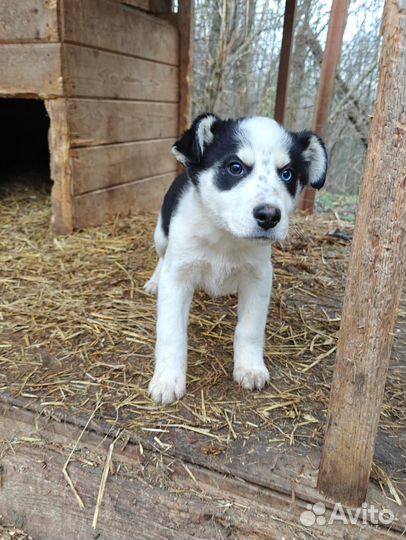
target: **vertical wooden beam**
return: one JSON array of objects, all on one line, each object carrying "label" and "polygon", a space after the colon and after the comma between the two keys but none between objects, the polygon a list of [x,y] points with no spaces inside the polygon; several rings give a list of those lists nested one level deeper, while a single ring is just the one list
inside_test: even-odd
[{"label": "vertical wooden beam", "polygon": [[150,0],[149,3],[149,11],[153,13],[158,15],[162,13],[164,14],[167,13],[171,13],[172,9],[172,0]]},{"label": "vertical wooden beam", "polygon": [[[325,134],[328,122],[328,118],[333,97],[334,85],[339,58],[341,50],[343,36],[347,18],[349,5],[349,0],[333,0],[330,16],[326,46],[323,58],[319,85],[313,117],[312,128],[318,134],[323,137]],[[315,196],[315,190],[309,186],[305,188],[300,205],[300,210],[305,212],[312,213],[314,208]]]},{"label": "vertical wooden beam", "polygon": [[67,108],[65,99],[51,99],[45,101],[45,106],[50,118],[50,125],[48,137],[49,141],[51,177],[53,181],[53,185],[51,194],[52,216],[52,230],[57,234],[68,234],[72,232],[73,228],[72,181],[70,149],[70,142],[67,117]]},{"label": "vertical wooden beam", "polygon": [[180,66],[179,75],[179,119],[178,130],[180,136],[191,124],[192,104],[192,63],[193,51],[192,47],[193,29],[194,4],[193,0],[179,0],[179,7],[177,17],[177,24],[180,36],[179,51]]},{"label": "vertical wooden beam", "polygon": [[386,0],[382,28],[384,39],[381,53],[378,92],[372,123],[365,169],[362,180],[360,200],[350,260],[338,346],[328,414],[327,430],[321,459],[318,486],[321,492],[333,499],[348,505],[360,506],[365,499],[372,464],[374,448],[393,338],[393,332],[405,274],[406,206],[406,0]]},{"label": "vertical wooden beam", "polygon": [[284,121],[288,91],[291,58],[294,30],[294,25],[297,0],[286,0],[284,18],[283,32],[279,65],[274,115],[274,119],[282,125]]}]

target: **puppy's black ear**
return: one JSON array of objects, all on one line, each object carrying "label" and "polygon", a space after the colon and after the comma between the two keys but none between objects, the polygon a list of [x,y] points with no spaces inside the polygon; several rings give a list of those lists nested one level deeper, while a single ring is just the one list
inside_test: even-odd
[{"label": "puppy's black ear", "polygon": [[172,152],[178,161],[187,167],[199,164],[202,158],[204,151],[213,140],[213,128],[215,124],[221,120],[213,114],[206,113],[199,116],[193,121],[192,125],[172,147]]},{"label": "puppy's black ear", "polygon": [[325,182],[328,168],[328,158],[325,145],[321,138],[316,133],[309,131],[298,132],[292,134],[303,159],[306,170],[308,181],[312,187],[318,189],[322,188]]}]

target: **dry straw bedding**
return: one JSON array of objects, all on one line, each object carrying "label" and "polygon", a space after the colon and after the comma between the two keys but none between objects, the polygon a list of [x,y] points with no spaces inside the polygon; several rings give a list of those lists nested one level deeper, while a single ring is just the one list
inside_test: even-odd
[{"label": "dry straw bedding", "polygon": [[[0,391],[33,399],[46,409],[58,408],[92,414],[98,406],[95,418],[132,431],[176,425],[209,433],[224,446],[230,438],[246,438],[258,430],[267,431],[271,445],[319,446],[321,440],[332,372],[350,242],[328,234],[339,227],[342,234],[351,234],[352,227],[330,213],[308,218],[295,216],[289,243],[273,247],[275,280],[266,338],[266,361],[271,373],[271,382],[262,393],[249,393],[232,382],[232,339],[236,321],[236,296],[213,299],[201,293],[196,295],[192,306],[189,330],[188,394],[183,400],[169,407],[158,407],[147,395],[147,384],[152,374],[155,331],[155,298],[144,293],[143,286],[157,261],[151,242],[156,217],[151,214],[136,216],[65,237],[54,237],[50,231],[50,206],[47,194],[22,187],[12,192],[2,191],[0,198],[0,314],[1,319],[0,370]],[[386,389],[380,428],[396,435],[404,425],[404,395],[400,356],[405,349],[404,336],[399,335]],[[405,313],[403,308],[399,321],[403,325]]]}]

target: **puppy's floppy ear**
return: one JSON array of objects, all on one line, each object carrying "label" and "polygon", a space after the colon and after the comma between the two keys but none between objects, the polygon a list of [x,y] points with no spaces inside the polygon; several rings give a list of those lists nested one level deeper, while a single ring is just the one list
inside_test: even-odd
[{"label": "puppy's floppy ear", "polygon": [[192,125],[172,147],[172,152],[178,161],[187,167],[191,165],[196,165],[201,161],[204,151],[213,140],[213,128],[215,124],[221,120],[215,114],[206,113],[199,116],[193,121]]},{"label": "puppy's floppy ear", "polygon": [[322,188],[325,182],[328,168],[328,158],[325,145],[321,138],[316,133],[309,131],[305,131],[297,133],[292,133],[305,165],[309,184],[316,189]]}]

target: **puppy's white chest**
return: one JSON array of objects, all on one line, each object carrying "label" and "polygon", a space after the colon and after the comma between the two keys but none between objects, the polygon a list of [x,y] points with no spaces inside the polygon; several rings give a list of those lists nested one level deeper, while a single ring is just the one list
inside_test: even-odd
[{"label": "puppy's white chest", "polygon": [[244,268],[240,266],[236,267],[223,261],[215,261],[202,260],[200,261],[195,261],[189,268],[185,267],[185,272],[193,282],[196,289],[200,289],[212,296],[219,296],[234,293],[237,291],[240,278]]},{"label": "puppy's white chest", "polygon": [[[263,265],[269,261],[271,249],[270,245],[259,245],[240,238],[235,238],[213,226],[208,220],[201,220],[195,223],[190,219],[188,234],[184,235],[185,226],[180,227],[182,212],[180,212],[172,230],[168,249],[165,255],[166,263],[175,269],[181,276],[185,284],[189,283],[193,289],[203,290],[212,296],[220,296],[237,292],[242,278],[247,275],[255,276]],[[192,214],[196,220],[196,212]]]}]

